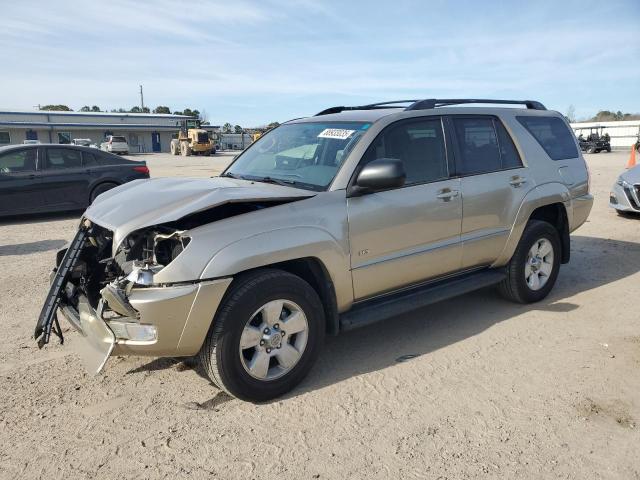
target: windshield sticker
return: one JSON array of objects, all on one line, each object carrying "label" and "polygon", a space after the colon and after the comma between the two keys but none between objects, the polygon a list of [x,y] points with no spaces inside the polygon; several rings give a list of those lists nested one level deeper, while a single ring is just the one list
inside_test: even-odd
[{"label": "windshield sticker", "polygon": [[316,138],[324,138],[344,140],[350,137],[356,130],[339,129],[331,128],[327,128],[320,133]]}]

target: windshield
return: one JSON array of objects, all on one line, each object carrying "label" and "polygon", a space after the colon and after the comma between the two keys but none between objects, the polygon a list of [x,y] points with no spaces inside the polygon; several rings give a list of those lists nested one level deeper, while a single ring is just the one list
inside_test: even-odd
[{"label": "windshield", "polygon": [[121,136],[113,136],[112,138],[112,142],[125,143],[126,143],[126,141],[125,137]]},{"label": "windshield", "polygon": [[314,123],[285,124],[267,133],[260,138],[235,161],[223,175],[252,180],[289,184],[302,188],[316,190],[325,190],[333,179],[344,160],[368,128],[371,123],[355,122],[320,122]]}]

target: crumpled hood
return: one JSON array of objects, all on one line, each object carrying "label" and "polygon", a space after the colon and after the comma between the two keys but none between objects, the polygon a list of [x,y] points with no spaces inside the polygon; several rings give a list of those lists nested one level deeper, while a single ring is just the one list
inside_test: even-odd
[{"label": "crumpled hood", "polygon": [[620,177],[625,180],[629,183],[632,184],[636,184],[640,183],[640,165],[638,165],[634,167],[621,174]]},{"label": "crumpled hood", "polygon": [[98,197],[85,213],[85,217],[114,233],[113,244],[115,248],[130,233],[141,228],[177,220],[187,215],[226,203],[247,201],[280,200],[313,197],[315,192],[291,187],[222,177],[204,178],[183,178],[169,177],[133,181],[108,191]]}]

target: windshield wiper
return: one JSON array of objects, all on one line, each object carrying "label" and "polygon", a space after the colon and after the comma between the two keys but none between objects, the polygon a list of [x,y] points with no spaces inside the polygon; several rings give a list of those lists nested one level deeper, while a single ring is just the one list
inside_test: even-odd
[{"label": "windshield wiper", "polygon": [[298,183],[294,180],[288,180],[275,178],[267,176],[265,177],[260,177],[251,179],[251,180],[259,182],[270,183],[285,186],[294,185]]},{"label": "windshield wiper", "polygon": [[227,172],[223,174],[222,173],[221,177],[227,177],[237,179],[244,179],[244,177],[242,175],[236,174],[229,172]]}]

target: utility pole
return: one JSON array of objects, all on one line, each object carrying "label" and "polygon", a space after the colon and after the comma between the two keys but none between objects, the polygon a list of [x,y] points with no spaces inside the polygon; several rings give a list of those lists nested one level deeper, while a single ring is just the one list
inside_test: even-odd
[{"label": "utility pole", "polygon": [[140,85],[140,94],[141,108],[144,112],[144,102],[143,91],[143,87],[144,86]]}]

